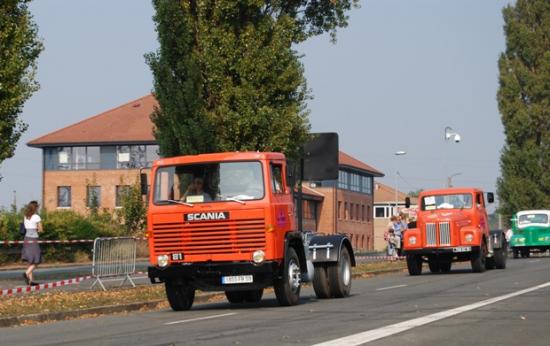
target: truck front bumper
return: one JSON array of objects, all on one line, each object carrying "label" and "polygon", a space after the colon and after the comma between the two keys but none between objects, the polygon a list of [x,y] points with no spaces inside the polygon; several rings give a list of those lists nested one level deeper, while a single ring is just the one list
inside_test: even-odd
[{"label": "truck front bumper", "polygon": [[[169,281],[185,283],[202,290],[207,291],[255,289],[263,288],[273,285],[274,279],[280,275],[280,264],[275,261],[268,261],[258,265],[248,262],[195,263],[175,264],[166,267],[152,266],[148,267],[148,276],[152,283],[159,283]],[[253,282],[230,284],[222,284],[222,277],[251,276]]]},{"label": "truck front bumper", "polygon": [[414,255],[437,256],[461,256],[466,254],[469,255],[473,253],[478,253],[480,250],[480,246],[459,246],[455,247],[445,247],[431,248],[409,249],[404,249],[403,251],[404,255]]}]

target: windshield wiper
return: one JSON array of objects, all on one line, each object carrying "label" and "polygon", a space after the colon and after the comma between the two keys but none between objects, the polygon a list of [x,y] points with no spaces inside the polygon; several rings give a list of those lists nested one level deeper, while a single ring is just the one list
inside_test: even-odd
[{"label": "windshield wiper", "polygon": [[243,201],[234,197],[227,197],[223,196],[222,198],[226,201],[232,201],[237,202],[244,205],[247,203]]},{"label": "windshield wiper", "polygon": [[157,201],[157,203],[168,202],[172,203],[179,204],[192,207],[195,205],[193,204],[177,200],[167,199],[165,200],[161,200]]}]

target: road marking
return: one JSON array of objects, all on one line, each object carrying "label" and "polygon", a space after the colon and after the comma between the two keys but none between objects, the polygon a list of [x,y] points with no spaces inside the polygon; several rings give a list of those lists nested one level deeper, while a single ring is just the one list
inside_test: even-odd
[{"label": "road marking", "polygon": [[402,285],[398,285],[386,287],[376,289],[376,291],[388,290],[391,289],[403,287],[407,287],[409,285],[404,284]]},{"label": "road marking", "polygon": [[542,261],[539,259],[537,260],[533,260],[527,262],[529,263],[534,263]]},{"label": "road marking", "polygon": [[165,323],[163,324],[167,325],[171,325],[176,324],[185,323],[203,320],[212,319],[220,317],[231,316],[231,315],[235,315],[238,313],[228,313],[224,314],[216,315],[201,317],[197,318],[177,321]]},{"label": "road marking", "polygon": [[418,327],[466,312],[507,299],[521,295],[544,288],[550,287],[550,281],[543,284],[486,300],[456,308],[443,311],[422,317],[371,330],[313,345],[314,346],[332,346],[341,345],[352,346],[364,344],[376,340],[399,333]]}]

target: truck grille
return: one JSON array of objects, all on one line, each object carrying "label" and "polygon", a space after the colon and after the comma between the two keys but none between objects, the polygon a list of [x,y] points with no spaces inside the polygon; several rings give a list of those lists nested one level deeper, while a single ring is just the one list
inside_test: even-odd
[{"label": "truck grille", "polygon": [[[426,241],[426,246],[434,246],[438,245],[445,246],[451,246],[451,237],[450,226],[449,222],[440,222],[439,225],[439,233],[438,235],[436,223],[426,223],[426,235],[425,237]],[[438,236],[439,236],[439,240],[437,236]]]},{"label": "truck grille", "polygon": [[177,253],[181,252],[187,255],[218,254],[227,254],[247,252],[260,249],[265,249],[265,225],[263,219],[248,219],[244,220],[236,220],[188,223],[163,223],[153,224],[153,231],[154,249],[155,253]]},{"label": "truck grille", "polygon": [[439,239],[440,245],[444,245],[449,246],[451,245],[450,226],[451,225],[447,222],[443,222],[439,224]]},{"label": "truck grille", "polygon": [[431,246],[433,246],[437,244],[436,231],[436,224],[434,223],[427,223],[426,226],[426,245]]}]

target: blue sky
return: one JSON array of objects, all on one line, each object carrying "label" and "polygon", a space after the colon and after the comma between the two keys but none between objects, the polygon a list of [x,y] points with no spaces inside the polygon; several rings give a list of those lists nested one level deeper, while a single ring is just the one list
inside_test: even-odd
[{"label": "blue sky", "polygon": [[[311,129],[316,132],[337,132],[340,136],[340,148],[349,154],[384,172],[387,176],[381,180],[404,191],[445,186],[447,175],[453,175],[454,186],[474,186],[493,191],[499,172],[499,158],[504,136],[496,101],[498,82],[497,59],[505,47],[501,9],[512,0],[370,0],[361,2],[361,8],[350,11],[349,27],[339,30],[337,44],[331,43],[327,35],[316,37],[295,48],[302,53],[308,84],[315,98],[309,102]],[[42,88],[25,104],[23,119],[30,127],[22,138],[14,157],[3,162],[0,168],[0,206],[9,206],[16,192],[18,205],[33,199],[41,199],[41,150],[25,146],[28,141],[149,93],[152,88],[152,75],[142,56],[158,47],[152,19],[153,11],[150,0],[39,0],[30,6],[46,48],[38,62],[38,79]],[[444,128],[451,127],[463,137],[460,144],[444,140]],[[407,155],[395,156],[397,150],[405,150]]]}]

